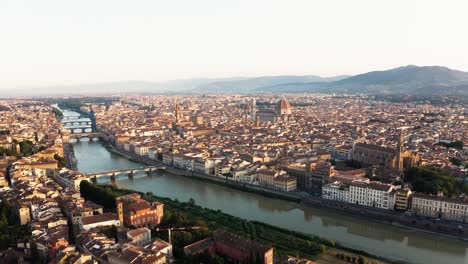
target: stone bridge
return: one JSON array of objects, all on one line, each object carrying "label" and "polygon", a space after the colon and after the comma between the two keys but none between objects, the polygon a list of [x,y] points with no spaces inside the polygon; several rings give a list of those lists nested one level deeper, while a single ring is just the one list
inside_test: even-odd
[{"label": "stone bridge", "polygon": [[151,175],[152,172],[160,170],[164,170],[167,168],[163,166],[159,166],[157,167],[154,166],[150,167],[143,167],[131,169],[120,170],[116,170],[101,172],[97,173],[87,174],[87,177],[90,178],[93,183],[97,183],[97,179],[101,177],[110,177],[111,181],[115,183],[117,175],[122,174],[127,174],[127,175],[129,179],[133,179],[133,176],[135,173],[142,172],[146,173],[146,175]]},{"label": "stone bridge", "polygon": [[70,119],[62,119],[61,122],[64,126],[71,126],[88,125],[92,125],[92,120],[89,118],[72,118]]}]

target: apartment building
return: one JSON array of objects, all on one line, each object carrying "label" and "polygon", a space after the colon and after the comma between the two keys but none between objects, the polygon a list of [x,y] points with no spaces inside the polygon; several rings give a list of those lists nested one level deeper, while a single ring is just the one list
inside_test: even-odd
[{"label": "apartment building", "polygon": [[468,200],[465,198],[461,198],[455,199],[446,197],[441,194],[437,195],[427,195],[423,194],[415,193],[412,198],[412,207],[411,211],[413,215],[430,217],[437,218],[454,221],[463,222],[467,222],[468,218]]},{"label": "apartment building", "polygon": [[405,211],[409,209],[410,208],[410,204],[412,193],[412,192],[410,189],[406,188],[404,189],[400,189],[396,190],[395,195],[395,210]]},{"label": "apartment building", "polygon": [[64,169],[60,170],[58,174],[54,176],[54,180],[58,183],[64,188],[69,188],[73,190],[78,191],[80,190],[80,184],[82,180],[90,182],[90,179],[83,175],[75,171],[70,170],[64,168]]},{"label": "apartment building", "polygon": [[349,202],[361,205],[377,208],[385,209],[389,210],[393,210],[394,206],[394,197],[392,191],[394,190],[394,186],[390,184],[386,184],[377,182],[353,181],[349,187]]},{"label": "apartment building", "polygon": [[324,185],[322,189],[322,197],[326,199],[345,202],[382,209],[393,210],[395,201],[395,186],[378,182],[360,181],[353,181],[348,184],[337,181]]},{"label": "apartment building", "polygon": [[338,181],[335,181],[335,182],[327,184],[322,187],[322,198],[325,199],[338,201],[343,202],[349,202],[349,185],[342,183]]}]

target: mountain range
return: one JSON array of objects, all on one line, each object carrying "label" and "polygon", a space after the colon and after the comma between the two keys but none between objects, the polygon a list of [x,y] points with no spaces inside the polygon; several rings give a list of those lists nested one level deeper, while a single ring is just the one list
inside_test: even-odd
[{"label": "mountain range", "polygon": [[[374,71],[362,74],[351,76],[339,76],[310,82],[305,79],[298,79],[301,81],[290,81],[286,79],[279,80],[278,83],[271,85],[263,85],[256,77],[253,83],[260,83],[257,87],[253,88],[248,92],[261,92],[284,93],[304,92],[321,93],[354,94],[393,94],[424,95],[468,95],[468,72],[464,72],[438,66],[425,66],[421,67],[411,65],[383,71]],[[195,90],[199,90],[215,87],[217,92],[229,92],[236,91],[232,88],[248,87],[245,83],[251,84],[250,79],[231,82],[222,86],[217,83],[202,86]],[[272,77],[260,77],[260,79],[267,78]]]},{"label": "mountain range", "polygon": [[202,93],[301,93],[305,92],[314,93],[363,94],[384,95],[382,94],[397,95],[455,95],[468,96],[468,73],[439,66],[418,66],[410,65],[387,70],[369,72],[352,76],[346,76],[322,77],[313,75],[299,76],[290,75],[280,76],[246,77],[185,79],[157,83],[141,81],[111,82],[107,83],[43,87],[35,89],[13,89],[1,91],[2,97],[52,95],[70,95],[93,94],[97,95],[110,94],[152,94],[175,93],[189,93],[193,94]]}]

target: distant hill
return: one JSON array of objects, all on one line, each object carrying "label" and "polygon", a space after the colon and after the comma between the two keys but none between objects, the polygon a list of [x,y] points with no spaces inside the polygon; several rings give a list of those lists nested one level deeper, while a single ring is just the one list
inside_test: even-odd
[{"label": "distant hill", "polygon": [[186,79],[163,82],[128,81],[92,84],[72,85],[31,88],[1,89],[1,97],[26,96],[63,95],[90,95],[119,94],[123,93],[130,94],[204,93],[297,93],[301,92],[320,93],[355,94],[369,94],[382,95],[387,94],[396,95],[400,94],[407,95],[457,95],[468,96],[468,73],[438,66],[418,66],[411,65],[383,71],[374,71],[352,76],[339,76],[325,78],[313,75],[299,76],[288,75],[282,76],[213,78]]},{"label": "distant hill", "polygon": [[290,83],[301,84],[306,83],[319,82],[323,83],[337,81],[348,77],[350,76],[340,76],[325,78],[318,76],[311,75],[303,76],[289,76],[269,76],[248,78],[240,80],[227,81],[223,80],[223,81],[209,83],[200,85],[193,90],[196,92],[209,92],[230,93],[249,92],[261,90],[264,87],[271,87],[292,84]]},{"label": "distant hill", "polygon": [[61,85],[47,86],[32,88],[20,88],[2,89],[0,91],[5,98],[17,96],[38,96],[61,95],[81,95],[85,94],[98,95],[104,95],[125,93],[128,94],[135,93],[152,94],[171,93],[189,91],[200,85],[221,81],[234,81],[248,79],[245,77],[232,77],[228,78],[204,78],[186,79],[174,80],[163,82],[131,81],[125,81],[111,82],[68,85]]},{"label": "distant hill", "polygon": [[403,94],[436,95],[468,95],[468,72],[464,72],[438,66],[427,66],[421,67],[411,65],[384,71],[375,71],[357,75],[337,81],[325,83],[319,83],[315,82],[309,83],[292,83],[258,88],[257,92],[265,92],[269,91],[276,92],[310,92],[333,93],[346,93],[353,94],[357,93],[370,94]]}]

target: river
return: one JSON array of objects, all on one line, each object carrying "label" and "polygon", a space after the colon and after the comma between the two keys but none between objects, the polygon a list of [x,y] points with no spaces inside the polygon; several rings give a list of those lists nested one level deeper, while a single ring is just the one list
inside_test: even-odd
[{"label": "river", "polygon": [[[249,220],[256,220],[337,241],[343,245],[389,259],[404,261],[410,263],[447,263],[454,264],[463,263],[468,264],[468,242],[374,222],[354,217],[331,210],[308,207],[292,202],[267,197],[222,186],[208,182],[170,174],[159,172],[148,177],[142,173],[135,174],[133,179],[128,179],[126,175],[117,175],[117,186],[145,192],[152,192],[156,195],[186,201],[192,198],[201,206],[213,209],[219,209],[229,214]],[[89,173],[141,167],[142,165],[109,152],[100,141],[91,141],[85,138],[73,143],[78,170],[84,173]],[[99,178],[97,182],[108,182],[110,178]]]},{"label": "river", "polygon": [[[311,208],[291,202],[275,199],[237,190],[207,182],[180,176],[163,173],[159,173],[148,177],[141,173],[135,175],[132,181],[124,175],[118,175],[117,186],[145,192],[150,191],[159,196],[186,201],[191,198],[195,199],[196,203],[204,207],[221,210],[232,215],[251,220],[258,220],[282,227],[316,235],[337,241],[349,247],[361,250],[390,259],[401,260],[411,263],[468,263],[467,249],[468,243],[463,241],[424,233],[378,223],[341,214],[332,210]],[[79,171],[86,173],[141,167],[141,165],[109,152],[99,141],[82,140],[73,143]],[[108,182],[110,178],[99,178],[99,182]]]}]

